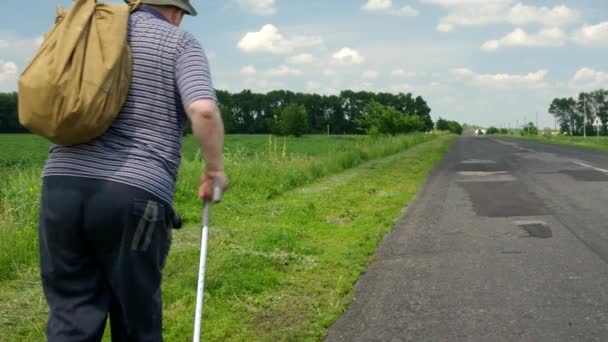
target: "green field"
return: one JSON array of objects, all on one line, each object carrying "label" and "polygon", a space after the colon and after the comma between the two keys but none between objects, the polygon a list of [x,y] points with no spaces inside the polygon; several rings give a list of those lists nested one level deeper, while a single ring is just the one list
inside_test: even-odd
[{"label": "green field", "polygon": [[[222,204],[213,208],[205,299],[204,336],[205,341],[319,341],[352,298],[352,285],[364,270],[382,237],[389,231],[430,171],[448,149],[454,137],[417,134],[388,138],[307,136],[303,138],[271,138],[267,136],[228,136],[226,143],[226,168],[233,185]],[[40,175],[48,144],[34,136],[0,136],[3,149],[0,155],[0,341],[29,341],[43,339],[46,308],[38,280],[36,231]],[[165,338],[169,341],[188,341],[191,332],[198,259],[200,204],[195,196],[202,163],[193,140],[189,136],[184,143],[184,155],[176,198],[176,206],[189,222],[184,230],[175,232],[174,242],[165,273],[163,290],[164,300]]]}]

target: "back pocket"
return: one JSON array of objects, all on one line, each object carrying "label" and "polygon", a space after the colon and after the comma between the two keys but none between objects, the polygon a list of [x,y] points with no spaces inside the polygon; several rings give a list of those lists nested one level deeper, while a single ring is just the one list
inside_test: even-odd
[{"label": "back pocket", "polygon": [[137,223],[136,228],[131,245],[131,250],[134,251],[146,252],[149,248],[156,229],[164,229],[166,224],[165,219],[165,208],[163,205],[151,200],[143,200],[135,199],[134,204],[133,213]]}]

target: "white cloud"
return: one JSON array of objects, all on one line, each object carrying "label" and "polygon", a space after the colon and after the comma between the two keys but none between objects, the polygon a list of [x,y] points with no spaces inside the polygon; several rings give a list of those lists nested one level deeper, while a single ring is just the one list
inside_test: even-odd
[{"label": "white cloud", "polygon": [[335,70],[331,69],[325,69],[322,71],[323,75],[328,76],[334,76],[338,73]]},{"label": "white cloud", "polygon": [[42,36],[32,38],[14,37],[13,36],[0,39],[0,49],[9,49],[13,52],[32,52],[40,46],[43,40]]},{"label": "white cloud", "polygon": [[40,36],[36,38],[35,38],[33,42],[35,48],[37,48],[43,43],[44,39],[44,37]]},{"label": "white cloud", "polygon": [[267,75],[274,77],[295,76],[300,76],[304,73],[300,70],[291,68],[285,65],[282,65],[277,68],[271,69],[267,71]]},{"label": "white cloud", "polygon": [[2,67],[2,75],[13,76],[17,74],[17,65],[13,62],[0,62],[0,64]]},{"label": "white cloud", "polygon": [[382,11],[390,9],[392,6],[392,0],[370,0],[360,8],[363,10],[368,11]]},{"label": "white cloud", "polygon": [[244,66],[241,70],[241,74],[247,76],[255,75],[257,72],[256,68],[254,66],[248,65],[249,66]]},{"label": "white cloud", "polygon": [[503,47],[525,46],[528,47],[554,47],[563,46],[567,40],[565,33],[558,27],[550,29],[543,29],[535,34],[527,34],[524,29],[518,28],[507,35],[497,40],[491,40],[484,43],[481,48],[482,51],[491,52]]},{"label": "white cloud", "polygon": [[378,72],[373,70],[368,70],[370,71],[365,71],[362,76],[366,79],[374,79],[378,78],[379,74]]},{"label": "white cloud", "polygon": [[322,44],[322,39],[319,37],[307,36],[296,36],[289,38],[284,37],[274,25],[268,24],[262,27],[258,32],[249,32],[239,41],[238,46],[241,51],[248,53],[254,53],[258,52],[262,53],[283,54],[291,53],[298,48],[315,46]]},{"label": "white cloud", "polygon": [[409,71],[402,69],[395,69],[391,71],[391,76],[396,77],[400,77],[407,78],[416,77],[417,75],[417,73],[413,71]]},{"label": "white cloud", "polygon": [[8,33],[6,34],[0,34],[0,58],[7,60],[11,60],[21,62],[30,62],[34,56],[36,51],[42,42],[42,36],[28,37],[24,37]]},{"label": "white cloud", "polygon": [[396,84],[389,87],[389,91],[392,93],[409,93],[414,92],[416,87],[410,84],[404,83],[402,84]]},{"label": "white cloud", "polygon": [[555,6],[552,8],[547,7],[527,6],[519,3],[509,9],[507,20],[508,22],[514,25],[525,25],[531,23],[538,23],[546,27],[561,27],[573,23],[579,19],[580,15],[577,11],[571,9],[564,5]]},{"label": "white cloud", "polygon": [[517,74],[508,74],[504,73],[498,74],[479,74],[467,68],[455,68],[448,71],[453,75],[469,79],[475,85],[487,88],[509,89],[530,88],[538,88],[544,86],[544,80],[549,71],[541,70],[523,75]]},{"label": "white cloud", "polygon": [[418,10],[410,6],[404,6],[398,9],[389,11],[390,14],[400,16],[414,17],[419,15],[420,13]]},{"label": "white cloud", "polygon": [[318,91],[321,87],[321,84],[318,82],[312,81],[308,81],[306,85],[306,90],[309,92],[314,92]]},{"label": "white cloud", "polygon": [[275,0],[239,0],[239,3],[242,8],[258,15],[265,16],[270,16],[276,14],[277,12],[275,5]]},{"label": "white cloud", "polygon": [[13,62],[9,61],[5,61],[0,59],[0,91],[14,91],[17,89],[18,69],[17,65]]},{"label": "white cloud", "polygon": [[232,89],[230,85],[227,83],[220,83],[216,85],[216,89],[220,90],[229,91]]},{"label": "white cloud", "polygon": [[285,89],[285,84],[281,82],[277,81],[272,81],[264,79],[250,78],[244,81],[244,86],[240,89],[246,89],[244,88],[250,89],[254,92],[265,93],[275,90]]},{"label": "white cloud", "polygon": [[323,88],[323,86],[320,82],[312,81],[308,81],[306,84],[306,91],[310,93],[312,93],[324,95],[337,95],[341,92],[333,87]]},{"label": "white cloud", "polygon": [[362,10],[367,11],[385,12],[385,13],[398,16],[406,16],[413,17],[419,15],[419,11],[411,6],[404,6],[398,9],[394,9],[393,6],[392,0],[368,0],[368,2],[361,7]]},{"label": "white cloud", "polygon": [[295,64],[310,64],[314,62],[314,56],[311,54],[304,53],[306,54],[301,54],[289,57],[287,60],[288,63]]},{"label": "white cloud", "polygon": [[592,90],[602,88],[608,88],[608,72],[597,71],[593,69],[585,67],[577,71],[572,79],[570,83],[571,88],[579,90]]},{"label": "white cloud", "polygon": [[437,27],[437,31],[442,32],[451,32],[455,30],[455,28],[452,24],[440,23]]},{"label": "white cloud", "polygon": [[365,57],[356,50],[346,47],[333,54],[332,58],[337,62],[341,64],[361,64],[365,61]]},{"label": "white cloud", "polygon": [[333,95],[339,95],[340,93],[341,92],[337,89],[333,88],[329,87],[331,88],[326,88],[321,91],[320,93],[326,95],[332,96]]},{"label": "white cloud", "polygon": [[457,76],[471,76],[474,74],[473,71],[467,68],[452,68],[454,69],[450,69],[450,74]]},{"label": "white cloud", "polygon": [[520,26],[530,24],[539,24],[544,28],[561,27],[576,22],[580,17],[580,13],[564,5],[560,5],[552,7],[540,6],[530,6],[520,3],[514,4],[514,0],[419,0],[424,3],[435,4],[443,7],[448,10],[448,15],[442,18],[436,29],[441,32],[452,32],[458,27],[464,27],[481,26],[493,24],[507,23]]},{"label": "white cloud", "polygon": [[585,25],[574,33],[573,37],[573,41],[578,44],[591,47],[608,47],[608,22],[603,22],[596,25],[589,26]]},{"label": "white cloud", "polygon": [[350,89],[354,91],[376,91],[377,89],[372,83],[368,82],[362,82],[360,83],[356,83],[351,86]]},{"label": "white cloud", "polygon": [[519,88],[523,87],[528,88],[535,88],[545,85],[542,83],[548,72],[545,70],[540,70],[538,71],[529,73],[525,75],[511,74],[475,74],[473,78],[474,85],[475,84],[486,87],[495,88]]}]

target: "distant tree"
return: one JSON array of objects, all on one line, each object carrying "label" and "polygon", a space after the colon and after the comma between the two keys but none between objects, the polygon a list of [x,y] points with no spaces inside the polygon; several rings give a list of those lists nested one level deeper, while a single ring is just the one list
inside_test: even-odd
[{"label": "distant tree", "polygon": [[0,93],[0,133],[23,133],[28,131],[20,125],[18,117],[18,97],[17,93]]},{"label": "distant tree", "polygon": [[436,125],[436,129],[440,131],[445,131],[453,133],[458,135],[462,135],[463,131],[463,126],[457,122],[455,121],[450,121],[440,118],[437,121]]},{"label": "distant tree", "polygon": [[421,117],[407,114],[399,111],[393,107],[383,105],[375,101],[371,101],[363,110],[361,117],[357,121],[361,128],[369,134],[372,129],[377,129],[382,134],[388,134],[393,135],[421,131],[425,131],[425,122]]},{"label": "distant tree", "polygon": [[569,133],[571,135],[577,135],[580,130],[580,124],[582,121],[577,109],[577,101],[572,98],[557,98],[553,100],[550,106],[549,111],[556,119],[560,126],[561,131]]},{"label": "distant tree", "polygon": [[463,133],[463,128],[461,124],[455,121],[449,121],[449,130],[450,132],[458,135],[462,135]]},{"label": "distant tree", "polygon": [[509,134],[509,131],[507,129],[503,128],[501,129],[500,130],[500,134],[505,135]]},{"label": "distant tree", "polygon": [[487,131],[486,134],[488,135],[492,135],[499,134],[500,132],[498,128],[494,127],[490,127]]},{"label": "distant tree", "polygon": [[437,121],[436,124],[436,129],[440,131],[449,131],[449,122],[446,120],[440,117]]},{"label": "distant tree", "polygon": [[295,104],[290,104],[281,110],[278,126],[282,135],[293,135],[299,137],[308,132],[309,128],[309,120],[308,115],[304,106]]},{"label": "distant tree", "polygon": [[537,136],[539,133],[539,131],[537,127],[536,128],[533,122],[528,123],[530,124],[524,126],[520,133],[523,136]]}]

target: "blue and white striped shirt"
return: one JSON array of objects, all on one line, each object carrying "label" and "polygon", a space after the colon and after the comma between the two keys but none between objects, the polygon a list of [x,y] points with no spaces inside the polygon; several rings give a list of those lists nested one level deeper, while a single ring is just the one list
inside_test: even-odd
[{"label": "blue and white striped shirt", "polygon": [[173,201],[178,172],[181,161],[182,137],[187,119],[184,109],[194,101],[202,99],[216,99],[206,56],[200,44],[192,35],[168,23],[151,8],[131,14],[128,37],[133,57],[133,76],[127,100],[116,120],[104,134],[88,143],[76,146],[53,145],[42,176],[72,176],[108,180],[130,185],[148,191],[170,205]]}]

